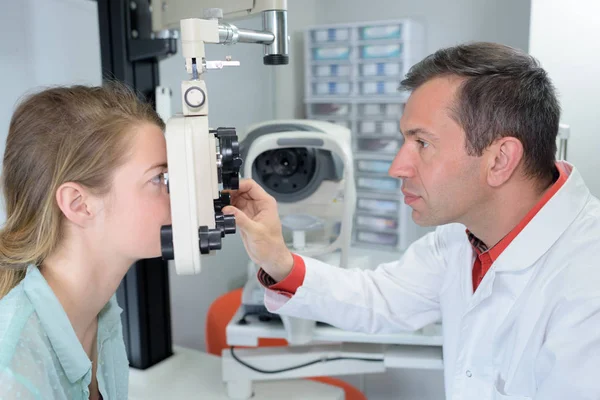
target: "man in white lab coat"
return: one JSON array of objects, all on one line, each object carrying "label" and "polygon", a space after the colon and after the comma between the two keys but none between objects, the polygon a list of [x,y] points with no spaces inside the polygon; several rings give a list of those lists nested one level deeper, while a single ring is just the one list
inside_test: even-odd
[{"label": "man in white lab coat", "polygon": [[411,245],[400,260],[384,264],[373,271],[339,269],[306,257],[290,254],[283,241],[275,200],[253,182],[244,180],[226,212],[235,214],[249,256],[262,267],[258,277],[268,289],[264,302],[272,312],[323,321],[345,329],[367,332],[386,332],[418,329],[441,318],[444,334],[445,387],[447,400],[519,399],[600,400],[600,201],[591,195],[578,171],[570,164],[555,160],[560,109],[553,86],[546,73],[530,55],[505,46],[487,43],[477,43],[440,50],[414,66],[400,86],[412,92],[400,121],[405,141],[390,168],[389,175],[402,179],[403,198],[417,224],[439,227]]}]

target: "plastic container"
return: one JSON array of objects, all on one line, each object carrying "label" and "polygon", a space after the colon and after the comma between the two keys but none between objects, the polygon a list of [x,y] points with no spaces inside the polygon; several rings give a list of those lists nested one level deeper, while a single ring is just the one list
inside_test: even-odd
[{"label": "plastic container", "polygon": [[391,24],[389,25],[382,25],[366,26],[359,29],[359,38],[362,40],[394,39],[402,39],[402,24]]},{"label": "plastic container", "polygon": [[359,134],[367,134],[390,135],[399,135],[399,121],[395,120],[375,121],[366,120],[368,121],[360,121],[358,124],[358,130]]},{"label": "plastic container", "polygon": [[402,74],[402,67],[401,63],[397,62],[381,62],[377,63],[366,63],[361,65],[359,71],[360,76],[366,77],[377,76],[398,76]]},{"label": "plastic container", "polygon": [[367,103],[363,104],[358,104],[358,114],[361,116],[382,116],[398,118],[398,120],[401,116],[403,111],[403,104],[397,103],[391,103],[387,104],[383,103]]},{"label": "plastic container", "polygon": [[395,178],[387,177],[358,176],[356,180],[356,186],[357,190],[361,190],[368,191],[386,193],[398,193],[400,189],[400,180]]},{"label": "plastic container", "polygon": [[347,82],[318,82],[313,84],[313,93],[317,95],[349,95],[351,92],[351,83]]},{"label": "plastic container", "polygon": [[381,81],[366,81],[360,82],[360,94],[367,95],[383,95],[398,94],[398,90],[399,84],[397,81]]},{"label": "plastic container", "polygon": [[349,65],[329,64],[331,65],[319,65],[313,66],[313,75],[316,77],[349,77],[351,74],[351,66]]},{"label": "plastic container", "polygon": [[309,105],[308,113],[310,117],[332,117],[330,116],[339,117],[347,117],[350,113],[350,109],[351,105],[346,103],[313,103]]},{"label": "plastic container", "polygon": [[397,218],[393,217],[389,217],[370,215],[366,215],[357,215],[355,219],[355,226],[359,229],[365,229],[373,231],[384,231],[397,230],[399,225]]},{"label": "plastic container", "polygon": [[312,31],[312,37],[313,41],[318,42],[325,42],[346,41],[350,39],[350,28],[329,28],[327,29],[319,29]]},{"label": "plastic container", "polygon": [[360,46],[360,57],[364,59],[396,58],[402,57],[403,47],[403,43],[394,43],[392,44],[372,44],[364,45]]},{"label": "plastic container", "polygon": [[395,247],[398,245],[398,235],[390,233],[374,232],[362,230],[357,230],[356,237],[356,241],[360,243],[367,244],[384,246]]},{"label": "plastic container", "polygon": [[318,47],[313,50],[313,59],[318,61],[321,60],[348,60],[350,57],[350,46],[342,46],[340,47]]},{"label": "plastic container", "polygon": [[356,161],[356,170],[359,174],[361,172],[365,173],[369,173],[386,174],[392,162],[388,161],[368,159],[361,159]]},{"label": "plastic container", "polygon": [[357,147],[359,151],[363,151],[383,153],[392,155],[396,154],[399,149],[401,145],[401,141],[398,139],[388,138],[390,139],[382,138],[361,138],[357,140]]},{"label": "plastic container", "polygon": [[363,195],[358,195],[356,205],[357,211],[360,211],[372,214],[383,215],[398,215],[401,206],[399,200],[384,199],[380,198],[367,197]]}]

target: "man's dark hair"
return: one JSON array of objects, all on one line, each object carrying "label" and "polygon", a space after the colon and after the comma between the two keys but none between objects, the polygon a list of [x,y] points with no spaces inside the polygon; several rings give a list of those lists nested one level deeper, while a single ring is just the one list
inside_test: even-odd
[{"label": "man's dark hair", "polygon": [[400,90],[414,91],[426,82],[436,77],[453,76],[465,78],[457,94],[456,103],[451,112],[452,116],[466,133],[467,153],[474,156],[481,156],[484,150],[499,138],[509,136],[517,138],[522,143],[524,150],[524,172],[529,177],[546,181],[551,178],[555,169],[556,137],[559,129],[560,107],[553,85],[544,70],[536,59],[519,50],[500,44],[480,42],[442,49],[430,55],[412,67],[401,84]]}]

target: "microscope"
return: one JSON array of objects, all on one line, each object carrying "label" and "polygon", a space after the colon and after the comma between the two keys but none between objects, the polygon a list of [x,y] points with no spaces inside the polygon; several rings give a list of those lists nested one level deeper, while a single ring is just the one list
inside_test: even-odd
[{"label": "microscope", "polygon": [[[163,27],[174,27],[180,22],[182,50],[185,61],[185,68],[191,79],[181,82],[182,113],[170,118],[166,126],[167,157],[169,169],[168,185],[171,201],[172,225],[163,226],[160,233],[163,260],[174,260],[177,274],[199,274],[203,263],[201,256],[213,254],[222,247],[222,238],[236,231],[235,218],[222,213],[222,208],[230,203],[229,195],[222,191],[238,189],[240,168],[242,164],[238,139],[235,128],[229,127],[210,128],[208,119],[209,105],[208,91],[203,76],[207,71],[239,66],[239,62],[230,59],[211,61],[205,59],[205,43],[221,44],[252,43],[262,44],[264,51],[263,61],[265,65],[288,65],[287,0],[221,1],[203,0],[195,3],[194,7],[184,2],[163,2],[163,7],[153,14],[153,18],[159,18]],[[233,18],[257,14],[262,13],[263,31],[243,29],[222,21],[223,17]],[[218,6],[222,8],[204,8],[204,19],[190,17],[191,11],[199,7]]]}]

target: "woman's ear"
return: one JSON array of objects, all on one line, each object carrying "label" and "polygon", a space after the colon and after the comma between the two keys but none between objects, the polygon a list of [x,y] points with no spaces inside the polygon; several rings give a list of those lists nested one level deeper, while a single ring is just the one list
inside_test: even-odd
[{"label": "woman's ear", "polygon": [[66,218],[73,223],[81,227],[85,227],[89,225],[95,216],[94,202],[92,196],[90,196],[89,191],[77,183],[69,182],[63,184],[57,189],[56,196],[56,200],[59,207]]}]

